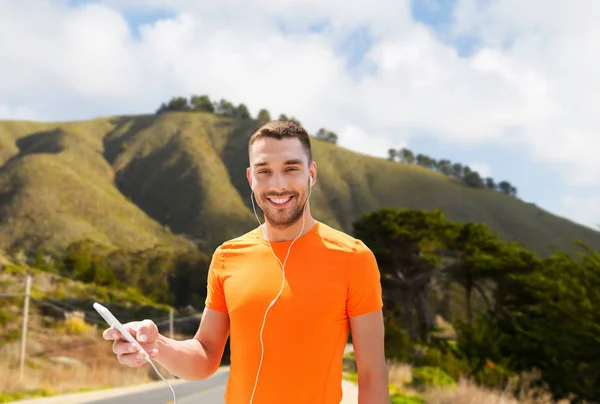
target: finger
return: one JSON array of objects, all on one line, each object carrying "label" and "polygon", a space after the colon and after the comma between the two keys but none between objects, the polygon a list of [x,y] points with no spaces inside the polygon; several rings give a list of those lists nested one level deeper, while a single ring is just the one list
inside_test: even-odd
[{"label": "finger", "polygon": [[106,340],[111,340],[115,339],[113,335],[113,328],[111,327],[106,329],[105,329],[102,334],[102,337]]},{"label": "finger", "polygon": [[127,354],[118,355],[118,360],[121,364],[132,367],[136,367],[140,366],[146,362],[144,358],[141,353],[125,353]]},{"label": "finger", "polygon": [[[107,329],[103,332],[103,338],[107,340],[125,340],[125,339],[121,332],[113,326]],[[131,329],[132,330],[136,330],[131,326],[126,326],[126,327],[131,334]],[[135,333],[132,333],[132,334],[135,338]]]},{"label": "finger", "polygon": [[122,335],[116,328],[112,327],[110,327],[105,330],[102,335],[105,340],[124,340],[123,336]]},{"label": "finger", "polygon": [[113,352],[118,355],[126,354],[131,353],[136,353],[140,350],[139,349],[135,344],[125,341],[121,340],[116,340],[113,344]]},{"label": "finger", "polygon": [[158,335],[157,328],[153,321],[145,319],[140,324],[137,331],[137,339],[142,343],[148,343],[152,342],[156,339]]},{"label": "finger", "polygon": [[159,352],[158,349],[155,348],[148,351],[147,351],[150,357],[151,358],[153,359],[157,357]]}]

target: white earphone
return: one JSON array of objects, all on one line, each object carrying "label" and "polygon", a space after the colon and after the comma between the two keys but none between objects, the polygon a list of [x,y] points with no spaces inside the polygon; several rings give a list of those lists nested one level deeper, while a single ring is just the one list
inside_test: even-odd
[{"label": "white earphone", "polygon": [[[285,283],[285,265],[289,256],[292,246],[296,241],[303,234],[305,222],[304,216],[304,212],[311,196],[311,189],[313,185],[313,178],[309,175],[309,194],[303,209],[302,222],[302,229],[290,245],[285,259],[282,263],[275,253],[266,233],[264,235],[269,243],[272,254],[279,263],[282,269],[282,283],[278,294],[270,303],[265,312],[260,332],[261,356],[253,390],[249,404],[252,404],[258,381],[264,355],[264,346],[262,336],[264,327],[266,323],[266,318],[269,310],[276,302],[283,291]],[[253,194],[254,194],[254,184],[252,187],[251,201],[255,215],[259,224],[260,229],[262,226],[255,209]]]}]

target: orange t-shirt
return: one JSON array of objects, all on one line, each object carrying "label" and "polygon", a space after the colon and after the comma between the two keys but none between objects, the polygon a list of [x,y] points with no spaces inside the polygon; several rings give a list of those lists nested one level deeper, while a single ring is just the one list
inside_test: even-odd
[{"label": "orange t-shirt", "polygon": [[[342,397],[342,359],[349,332],[349,316],[356,316],[381,309],[383,304],[379,270],[374,256],[363,242],[318,221],[309,232],[295,241],[285,265],[285,282],[283,291],[275,304],[269,309],[263,332],[264,356],[252,404],[339,404]],[[243,236],[226,242],[215,250],[209,271],[206,307],[230,314],[230,373],[224,400],[229,404],[249,404],[261,358],[260,332],[266,310],[281,288],[282,271],[259,227]],[[283,264],[291,241],[272,243],[274,251]]]}]

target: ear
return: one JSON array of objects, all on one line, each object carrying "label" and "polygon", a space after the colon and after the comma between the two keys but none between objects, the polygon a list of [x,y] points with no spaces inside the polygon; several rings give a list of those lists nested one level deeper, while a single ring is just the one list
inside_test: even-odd
[{"label": "ear", "polygon": [[253,181],[252,172],[250,168],[251,167],[247,167],[246,173],[247,175],[247,179],[250,187],[253,191]]},{"label": "ear", "polygon": [[317,167],[316,162],[313,161],[310,165],[309,168],[309,174],[308,174],[310,178],[309,182],[311,187],[315,184],[317,176]]}]

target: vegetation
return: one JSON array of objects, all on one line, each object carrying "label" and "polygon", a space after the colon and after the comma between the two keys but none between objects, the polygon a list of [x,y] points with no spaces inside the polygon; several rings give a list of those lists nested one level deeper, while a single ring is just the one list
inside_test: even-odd
[{"label": "vegetation", "polygon": [[[596,309],[600,303],[600,254],[579,241],[580,254],[567,254],[558,250],[548,257],[541,258],[516,243],[503,242],[484,224],[450,222],[439,210],[425,211],[402,209],[383,209],[365,215],[355,223],[356,235],[372,249],[380,266],[384,291],[386,323],[388,328],[387,356],[416,366],[417,384],[426,386],[452,384],[465,376],[482,386],[504,390],[516,378],[539,371],[538,383],[544,384],[555,399],[568,399],[574,402],[592,401],[600,397],[599,315]],[[436,337],[436,315],[451,319],[456,338]],[[518,385],[514,394],[530,386]],[[462,296],[451,292],[457,288],[462,291]]]},{"label": "vegetation", "polygon": [[[184,112],[206,112],[213,113],[218,116],[241,119],[250,119],[251,115],[246,105],[242,103],[236,106],[230,101],[223,99],[217,102],[211,101],[209,95],[192,95],[189,99],[180,96],[174,97],[167,103],[162,103],[156,113],[161,114],[171,111]],[[314,136],[318,139],[331,143],[337,144],[338,137],[336,133],[324,128],[320,128]],[[267,109],[260,109],[256,118],[257,126],[264,124],[272,119],[270,113]],[[289,117],[285,114],[280,114],[278,118],[280,120],[290,121],[300,124],[302,123],[294,117]]]},{"label": "vegetation", "polygon": [[424,154],[420,153],[415,156],[414,152],[406,147],[399,150],[393,149],[388,149],[388,160],[393,161],[399,161],[406,164],[416,164],[422,167],[427,168],[451,177],[461,180],[468,186],[475,188],[483,188],[501,192],[508,195],[517,197],[517,189],[512,184],[505,180],[496,183],[494,179],[490,177],[482,178],[480,174],[466,165],[446,159],[436,160]]},{"label": "vegetation", "polygon": [[[46,259],[42,269],[38,268],[39,261],[33,261],[29,264],[19,262],[7,263],[0,271],[0,293],[22,293],[26,274],[32,275],[32,297],[30,301],[27,339],[25,380],[19,380],[18,371],[23,303],[20,297],[0,298],[0,403],[29,398],[139,384],[156,380],[157,376],[151,367],[132,369],[116,366],[110,343],[100,337],[107,324],[92,308],[92,302],[99,301],[107,305],[123,322],[147,318],[154,319],[161,331],[168,335],[170,305],[160,304],[127,283],[105,286],[97,284],[103,277],[84,281],[58,275],[72,273],[76,279],[79,273],[84,274],[91,265],[84,265],[85,255],[82,251],[89,249],[92,260],[101,263],[104,257],[88,243],[71,247],[61,262]],[[175,338],[189,338],[196,330],[200,318],[191,311],[183,308],[175,311]],[[138,255],[131,255],[131,262],[141,266]],[[159,365],[159,371],[165,376],[170,374]],[[70,263],[82,272],[73,271],[66,263]],[[112,260],[109,265],[116,265],[118,261]],[[107,264],[111,255],[104,256]]]},{"label": "vegetation", "polygon": [[[175,99],[164,106],[158,114],[101,118],[85,121],[49,123],[22,121],[0,121],[0,247],[12,254],[22,251],[31,256],[40,248],[60,254],[71,244],[88,239],[107,248],[132,250],[169,249],[174,252],[198,249],[210,255],[216,246],[225,240],[242,234],[257,225],[250,201],[250,190],[244,173],[248,163],[247,140],[252,131],[271,117],[266,109],[259,110],[256,119],[248,118],[228,101],[213,102],[205,96],[195,96],[190,99]],[[581,240],[597,249],[600,244],[600,232],[571,222],[501,192],[466,186],[463,181],[415,164],[401,164],[357,153],[335,145],[337,134],[323,127],[314,136],[314,156],[319,165],[319,177],[312,195],[312,207],[317,218],[338,229],[352,233],[352,223],[364,214],[385,207],[406,207],[414,209],[439,209],[451,220],[487,224],[502,240],[519,242],[535,253],[550,254],[555,247],[567,252],[573,249],[572,239]]]},{"label": "vegetation", "polygon": [[[319,176],[312,194],[312,211],[319,220],[361,238],[374,252],[380,266],[385,301],[386,355],[393,363],[410,366],[410,378],[391,385],[395,402],[435,402],[433,390],[458,391],[467,382],[479,389],[501,389],[519,397],[541,384],[540,394],[579,402],[600,398],[598,307],[600,300],[600,233],[556,216],[516,198],[516,190],[507,181],[501,186],[481,186],[477,174],[449,162],[435,162],[421,154],[412,165],[408,149],[401,153],[403,164],[360,154],[337,146],[337,134],[322,127],[314,136],[314,156],[319,165]],[[202,308],[206,293],[206,277],[212,251],[220,243],[256,227],[246,177],[248,135],[272,116],[263,108],[253,119],[246,106],[225,101],[213,102],[206,96],[178,97],[161,106],[156,114],[61,123],[0,122],[0,249],[0,292],[14,292],[27,272],[35,275],[32,322],[44,330],[69,310],[88,312],[93,300],[105,301],[121,319],[166,318],[169,309]],[[10,299],[0,300],[1,338],[12,343],[19,338],[19,307]],[[60,323],[60,335],[98,338],[98,329],[88,327],[99,319],[87,315],[82,319],[70,317]],[[24,387],[9,392],[16,397]],[[41,384],[36,394],[47,392]]]}]

